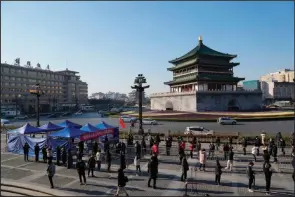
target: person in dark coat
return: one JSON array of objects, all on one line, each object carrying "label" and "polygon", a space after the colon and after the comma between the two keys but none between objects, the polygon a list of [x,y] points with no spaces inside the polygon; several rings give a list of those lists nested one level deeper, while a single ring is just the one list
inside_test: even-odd
[{"label": "person in dark coat", "polygon": [[278,132],[276,135],[276,143],[279,148],[280,145],[280,140],[282,137],[281,132]]},{"label": "person in dark coat", "polygon": [[285,154],[285,150],[284,150],[286,146],[285,140],[282,138],[280,140],[280,144],[281,150],[283,154],[284,156]]},{"label": "person in dark coat", "polygon": [[118,184],[117,191],[115,195],[115,196],[119,196],[120,191],[121,192],[124,192],[126,196],[129,196],[127,192],[125,187],[127,182],[128,182],[128,178],[124,175],[124,173],[123,169],[119,168],[118,171]]},{"label": "person in dark coat", "polygon": [[181,164],[182,160],[185,155],[185,151],[183,147],[180,145],[179,146],[179,164]]},{"label": "person in dark coat", "polygon": [[84,143],[85,142],[81,141],[79,143],[78,142],[79,152],[83,154],[84,148]]},{"label": "person in dark coat", "polygon": [[259,149],[261,145],[261,141],[259,137],[257,136],[256,135],[254,142],[256,148],[257,146],[257,156],[259,156]]},{"label": "person in dark coat", "polygon": [[228,138],[229,144],[230,148],[231,147],[233,143],[233,138],[231,137]]},{"label": "person in dark coat", "polygon": [[209,152],[208,159],[210,157],[212,159],[214,157],[215,145],[212,143],[210,143],[209,148]]},{"label": "person in dark coat", "polygon": [[94,176],[94,170],[96,162],[94,154],[92,154],[89,159],[88,162],[88,178],[90,175],[90,171],[93,178]]},{"label": "person in dark coat", "polygon": [[125,153],[124,155],[122,151],[120,154],[120,168],[124,170],[125,168],[126,170],[126,166]]},{"label": "person in dark coat", "polygon": [[227,159],[229,152],[230,149],[228,144],[226,144],[228,143],[224,144],[223,148],[224,156],[224,160],[228,160]]},{"label": "person in dark coat", "polygon": [[78,158],[78,160],[76,164],[76,168],[79,176],[81,186],[82,185],[83,185],[82,178],[83,176],[84,185],[86,185],[86,180],[85,171],[86,165],[84,161],[83,162],[82,158]]},{"label": "person in dark coat", "polygon": [[37,142],[34,148],[35,156],[35,161],[38,162],[39,160],[39,156],[40,148],[38,143]]},{"label": "person in dark coat", "polygon": [[44,145],[42,149],[43,161],[45,163],[47,163],[47,147],[45,146]]},{"label": "person in dark coat", "polygon": [[173,137],[169,136],[168,137],[166,140],[166,155],[169,156],[170,155],[170,151],[172,146],[172,138]]},{"label": "person in dark coat", "polygon": [[121,151],[122,146],[121,148],[121,142],[118,142],[116,145],[116,152],[115,150],[116,154],[119,154]]},{"label": "person in dark coat", "polygon": [[187,161],[186,156],[184,156],[182,160],[182,165],[181,163],[182,167],[182,170],[181,181],[185,181],[187,178],[187,172],[189,169],[189,165]]},{"label": "person in dark coat", "polygon": [[29,161],[28,157],[29,153],[29,148],[30,148],[27,142],[26,142],[24,146],[23,147],[24,157],[24,161]]},{"label": "person in dark coat", "polygon": [[156,135],[156,143],[159,144],[160,144],[161,140],[160,138],[160,134],[158,132]]},{"label": "person in dark coat", "polygon": [[56,157],[57,165],[59,166],[60,165],[61,155],[61,147],[59,146],[57,146],[56,151]]},{"label": "person in dark coat", "polygon": [[93,146],[93,153],[95,156],[98,151],[98,144],[96,140]]},{"label": "person in dark coat", "polygon": [[268,146],[268,151],[270,155],[273,155],[273,152],[272,154],[275,143],[272,138],[270,138]]},{"label": "person in dark coat", "polygon": [[216,150],[219,151],[220,144],[221,142],[220,137],[217,137],[215,141],[216,146]]},{"label": "person in dark coat", "polygon": [[254,164],[251,160],[251,162],[249,162],[249,164],[247,168],[247,174],[249,181],[248,190],[249,192],[253,192],[252,187],[252,185],[255,179],[255,177],[253,169]]},{"label": "person in dark coat", "polygon": [[274,158],[274,163],[277,163],[277,157],[278,149],[276,144],[273,144],[272,151],[272,155]]},{"label": "person in dark coat", "polygon": [[138,157],[139,157],[140,160],[141,156],[141,146],[138,141],[136,141],[135,146],[135,152]]},{"label": "person in dark coat", "polygon": [[265,175],[266,187],[266,192],[268,195],[270,191],[271,181],[272,174],[271,165],[270,163],[266,161],[267,162],[264,162],[263,166],[263,170]]},{"label": "person in dark coat", "polygon": [[263,156],[264,162],[269,162],[270,160],[270,153],[269,155],[268,150],[264,150],[263,152]]},{"label": "person in dark coat", "polygon": [[151,152],[150,150],[150,154],[152,155],[152,147],[155,143],[155,142],[152,136],[150,136],[149,143]]},{"label": "person in dark coat", "polygon": [[242,143],[243,150],[243,154],[246,155],[246,150],[248,143],[247,144],[247,140],[244,136]]},{"label": "person in dark coat", "polygon": [[123,142],[121,142],[121,147],[122,151],[124,154],[125,156],[126,150],[126,144]]},{"label": "person in dark coat", "polygon": [[111,160],[112,162],[111,154],[109,150],[107,150],[106,155],[107,170],[109,172],[111,172]]},{"label": "person in dark coat", "polygon": [[65,147],[63,147],[62,152],[62,164],[65,165],[67,160],[67,152]]},{"label": "person in dark coat", "polygon": [[222,172],[222,168],[223,168],[220,164],[219,160],[217,158],[216,162],[215,171],[215,183],[218,185],[220,185],[221,176]]},{"label": "person in dark coat", "polygon": [[73,162],[72,153],[70,148],[68,148],[67,159],[67,168],[70,169],[72,168]]},{"label": "person in dark coat", "polygon": [[141,146],[144,154],[146,154],[146,145],[145,136],[143,136],[141,142]]},{"label": "person in dark coat", "polygon": [[[293,171],[292,178],[294,182],[294,187],[295,185],[295,155],[293,152],[292,155],[292,163]],[[295,187],[294,188],[295,190]]]},{"label": "person in dark coat", "polygon": [[149,175],[148,183],[148,187],[151,187],[150,183],[153,178],[153,188],[156,189],[156,181],[158,174],[158,160],[156,155],[153,155],[151,158],[150,162],[148,164],[148,172],[150,176]]}]

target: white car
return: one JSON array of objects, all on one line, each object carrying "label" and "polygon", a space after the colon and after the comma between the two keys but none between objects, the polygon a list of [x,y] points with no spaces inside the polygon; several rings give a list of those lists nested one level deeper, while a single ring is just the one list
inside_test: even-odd
[{"label": "white car", "polygon": [[219,118],[218,118],[217,122],[222,125],[236,125],[237,123],[238,122],[230,117],[221,117]]},{"label": "white car", "polygon": [[80,111],[79,111],[75,113],[73,114],[75,115],[80,115],[84,114]]},{"label": "white car", "polygon": [[1,126],[3,127],[7,127],[14,126],[9,120],[5,119],[1,119]]},{"label": "white car", "polygon": [[188,134],[193,135],[213,135],[214,133],[214,131],[212,130],[207,129],[203,127],[197,126],[188,126],[190,127],[186,127],[186,129],[184,133],[186,135],[190,135]]},{"label": "white car", "polygon": [[142,121],[143,124],[148,125],[157,125],[157,121],[155,120],[153,120],[148,118],[144,118]]},{"label": "white car", "polygon": [[121,116],[120,118],[125,122],[129,122],[129,123],[133,121],[136,122],[137,119],[133,117],[129,116]]}]

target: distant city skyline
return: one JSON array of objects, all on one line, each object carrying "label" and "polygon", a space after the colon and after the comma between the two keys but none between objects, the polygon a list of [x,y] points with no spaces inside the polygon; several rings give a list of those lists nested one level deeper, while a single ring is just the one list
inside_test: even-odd
[{"label": "distant city skyline", "polygon": [[287,68],[293,69],[294,65],[294,2],[2,2],[1,13],[2,24],[1,43],[1,62],[13,63],[14,59],[19,57],[23,66],[29,60],[34,67],[39,62],[44,69],[49,63],[51,70],[62,70],[66,68],[80,72],[82,80],[88,83],[89,95],[96,92],[121,92],[127,94],[132,91],[131,86],[137,74],[143,73],[150,87],[147,91],[147,95],[156,92],[170,91],[162,82],[172,80],[172,73],[166,70],[172,66],[168,61],[181,56],[188,52],[198,44],[198,36],[202,36],[204,44],[217,51],[239,55],[233,61],[242,63],[234,70],[235,76],[244,77],[248,80],[258,79],[263,75]]}]

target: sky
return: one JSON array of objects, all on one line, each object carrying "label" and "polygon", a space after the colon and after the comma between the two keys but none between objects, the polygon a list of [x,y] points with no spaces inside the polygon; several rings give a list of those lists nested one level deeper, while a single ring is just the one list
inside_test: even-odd
[{"label": "sky", "polygon": [[19,57],[23,65],[29,60],[34,67],[39,62],[44,69],[49,64],[52,70],[68,69],[78,71],[82,80],[87,82],[89,95],[96,92],[106,92],[110,91],[126,93],[130,92],[135,78],[139,74],[143,74],[146,78],[150,88],[146,90],[147,94],[158,92],[168,92],[170,88],[162,83],[172,79],[172,72],[167,71],[167,68],[172,66],[168,61],[184,55],[198,44],[198,37],[202,35],[204,44],[218,51],[238,55],[234,62],[240,62],[240,66],[234,68],[235,76],[244,77],[248,80],[258,79],[262,75],[282,69],[294,67],[294,2],[211,2],[184,2],[180,1],[166,2],[157,1],[145,2],[101,2],[97,1],[87,2],[33,2],[26,1],[22,2],[1,2],[1,62],[13,63],[15,58]]}]

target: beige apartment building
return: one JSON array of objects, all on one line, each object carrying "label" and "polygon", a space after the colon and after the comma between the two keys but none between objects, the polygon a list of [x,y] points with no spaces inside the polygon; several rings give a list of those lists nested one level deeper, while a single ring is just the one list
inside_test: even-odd
[{"label": "beige apartment building", "polygon": [[37,100],[36,96],[29,93],[29,90],[34,88],[36,84],[40,84],[40,88],[45,93],[40,98],[40,112],[49,112],[58,110],[64,108],[73,108],[77,105],[83,104],[87,104],[88,91],[88,87],[87,83],[80,80],[80,76],[77,76],[78,72],[69,70],[68,69],[61,71],[51,71],[48,64],[47,69],[42,69],[40,63],[34,68],[28,60],[27,65],[21,66],[19,64],[19,59],[17,59],[15,64],[13,65],[5,63],[1,63],[1,110],[16,110],[17,107],[21,111],[27,113],[34,113],[37,108],[36,106]]},{"label": "beige apartment building", "polygon": [[284,69],[279,71],[278,72],[270,73],[260,77],[260,81],[268,81],[285,82],[294,82],[294,70],[288,69]]}]

